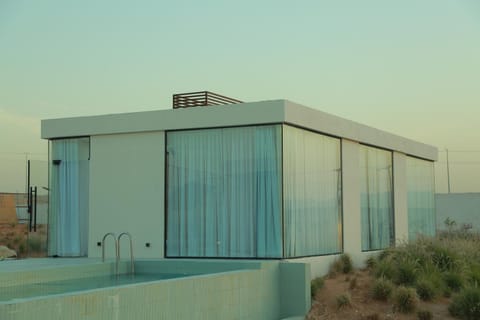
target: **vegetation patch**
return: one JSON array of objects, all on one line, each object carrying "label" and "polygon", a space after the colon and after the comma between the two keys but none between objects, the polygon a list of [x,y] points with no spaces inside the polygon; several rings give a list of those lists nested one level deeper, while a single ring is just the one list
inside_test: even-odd
[{"label": "vegetation patch", "polygon": [[394,309],[402,313],[410,313],[414,311],[416,307],[417,303],[417,298],[416,293],[414,289],[403,286],[399,286],[395,291],[393,297],[393,301]]}]

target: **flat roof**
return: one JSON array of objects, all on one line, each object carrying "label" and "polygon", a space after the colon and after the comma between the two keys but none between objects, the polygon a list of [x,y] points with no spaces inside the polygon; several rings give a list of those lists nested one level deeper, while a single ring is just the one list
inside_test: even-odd
[{"label": "flat roof", "polygon": [[68,118],[41,120],[41,138],[48,139],[115,134],[134,133],[186,129],[193,129],[282,123],[289,124],[326,134],[402,153],[413,156],[435,161],[438,157],[438,151],[435,147],[367,126],[286,100],[272,100],[219,106],[197,107],[139,112]]}]

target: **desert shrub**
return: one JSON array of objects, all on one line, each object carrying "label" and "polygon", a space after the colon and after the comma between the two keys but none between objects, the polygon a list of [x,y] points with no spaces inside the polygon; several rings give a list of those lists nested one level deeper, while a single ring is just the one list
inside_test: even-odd
[{"label": "desert shrub", "polygon": [[431,245],[432,255],[432,261],[436,268],[442,271],[449,271],[454,270],[456,266],[456,262],[458,258],[456,254],[452,251],[447,248],[437,245]]},{"label": "desert shrub", "polygon": [[417,319],[420,320],[431,320],[433,319],[433,315],[431,311],[427,310],[421,310],[417,312]]},{"label": "desert shrub", "polygon": [[349,294],[348,293],[344,293],[337,296],[336,299],[337,308],[340,309],[351,305],[351,298]]},{"label": "desert shrub", "polygon": [[402,313],[409,313],[415,310],[417,303],[417,299],[415,291],[413,288],[408,288],[404,286],[399,286],[395,291],[393,297],[393,301],[394,309]]},{"label": "desert shrub", "polygon": [[468,281],[470,285],[475,286],[480,286],[480,266],[477,264],[473,265],[472,265],[470,270],[468,274]]},{"label": "desert shrub", "polygon": [[444,276],[444,281],[447,287],[454,291],[459,291],[463,286],[463,279],[460,273],[448,272],[443,274],[443,278]]},{"label": "desert shrub", "polygon": [[340,259],[342,263],[342,272],[346,274],[349,273],[351,273],[353,270],[353,263],[351,258],[350,255],[346,254],[342,254],[340,257]]},{"label": "desert shrub", "polygon": [[377,266],[377,259],[373,256],[371,256],[367,258],[365,262],[367,269],[372,270]]},{"label": "desert shrub", "polygon": [[468,320],[480,319],[480,288],[476,287],[468,287],[455,296],[450,306],[449,307],[449,311],[453,316]]},{"label": "desert shrub", "polygon": [[391,281],[387,279],[383,278],[380,278],[375,280],[372,286],[371,292],[374,299],[384,301],[388,300],[393,290],[393,285]]},{"label": "desert shrub", "polygon": [[339,273],[347,274],[352,272],[353,270],[353,263],[350,256],[347,254],[342,254],[334,261],[330,268],[330,274],[333,275]]},{"label": "desert shrub", "polygon": [[311,296],[313,297],[319,289],[323,288],[324,284],[324,278],[322,277],[318,277],[311,281]]},{"label": "desert shrub", "polygon": [[377,265],[374,272],[374,276],[377,278],[381,278],[381,277],[389,279],[393,279],[395,274],[395,269],[391,261],[381,260]]},{"label": "desert shrub", "polygon": [[394,249],[386,249],[382,251],[381,251],[379,255],[378,256],[378,260],[381,261],[388,259],[393,253],[394,251]]},{"label": "desert shrub", "polygon": [[413,262],[409,261],[402,261],[397,265],[397,269],[395,273],[394,280],[397,285],[412,285],[416,282],[417,276],[417,272],[416,267]]},{"label": "desert shrub", "polygon": [[435,286],[433,283],[426,279],[420,279],[416,284],[416,291],[420,299],[424,300],[425,301],[429,301],[433,299],[437,293]]}]

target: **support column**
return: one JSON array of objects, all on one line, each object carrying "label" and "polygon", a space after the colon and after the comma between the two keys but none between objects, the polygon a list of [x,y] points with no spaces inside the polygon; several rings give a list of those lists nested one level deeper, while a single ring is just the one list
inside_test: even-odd
[{"label": "support column", "polygon": [[407,193],[406,160],[406,155],[398,152],[393,152],[393,179],[394,201],[394,207],[395,239],[396,244],[406,241],[408,241],[408,210]]}]

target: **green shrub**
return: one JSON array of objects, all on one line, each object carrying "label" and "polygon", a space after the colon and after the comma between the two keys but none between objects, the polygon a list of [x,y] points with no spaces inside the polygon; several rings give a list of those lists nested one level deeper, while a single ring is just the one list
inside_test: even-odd
[{"label": "green shrub", "polygon": [[347,254],[342,254],[334,261],[330,268],[330,274],[335,274],[340,273],[347,274],[352,272],[353,270],[353,263],[350,256]]},{"label": "green shrub", "polygon": [[389,279],[393,279],[395,275],[395,269],[392,263],[392,262],[387,261],[385,260],[381,260],[377,265],[374,272],[374,276],[377,278],[381,278],[381,277]]},{"label": "green shrub", "polygon": [[411,262],[407,261],[402,261],[397,265],[397,269],[395,273],[395,277],[394,277],[396,285],[413,285],[416,281],[417,277],[417,273],[415,265]]},{"label": "green shrub", "polygon": [[457,273],[451,272],[446,272],[448,273],[444,273],[444,281],[447,287],[456,292],[460,290],[463,286],[463,279],[461,275]]},{"label": "green shrub", "polygon": [[373,270],[377,266],[377,262],[378,263],[376,258],[372,256],[368,257],[370,258],[367,258],[365,262],[367,269]]},{"label": "green shrub", "polygon": [[393,297],[393,301],[394,309],[402,313],[409,313],[415,310],[417,303],[417,299],[416,294],[413,288],[408,288],[403,286],[399,286],[395,291]]},{"label": "green shrub", "polygon": [[318,277],[311,281],[311,296],[314,297],[316,293],[319,289],[323,288],[324,284],[324,278],[322,277]]},{"label": "green shrub", "polygon": [[351,305],[351,298],[349,294],[348,293],[344,293],[337,296],[336,299],[337,308],[340,309]]},{"label": "green shrub", "polygon": [[380,278],[375,280],[372,286],[371,292],[374,299],[382,301],[387,301],[391,294],[393,290],[393,285],[391,281],[387,279],[384,278]]},{"label": "green shrub", "polygon": [[456,254],[450,250],[444,247],[439,246],[437,245],[438,246],[433,246],[431,247],[432,253],[432,261],[436,268],[440,270],[441,271],[449,271],[454,270],[456,266],[456,262],[458,258]]},{"label": "green shrub", "polygon": [[351,258],[350,255],[346,254],[342,254],[340,257],[340,259],[342,263],[342,271],[344,274],[351,273],[353,270],[353,263]]},{"label": "green shrub", "polygon": [[395,251],[392,249],[388,249],[381,251],[379,255],[378,256],[378,260],[381,261],[388,259],[393,253]]},{"label": "green shrub", "polygon": [[431,320],[433,319],[433,315],[431,311],[427,310],[422,310],[417,312],[417,318],[420,320]]},{"label": "green shrub", "polygon": [[480,286],[480,266],[476,264],[474,265],[472,265],[469,273],[468,274],[468,282],[473,286]]},{"label": "green shrub", "polygon": [[435,297],[436,293],[436,289],[434,284],[428,280],[426,279],[420,279],[416,284],[416,291],[420,299],[424,300],[425,301],[429,301],[433,299]]},{"label": "green shrub", "polygon": [[452,303],[449,307],[449,311],[453,316],[468,320],[480,319],[480,288],[476,287],[470,287],[463,290],[457,295],[453,299]]}]

